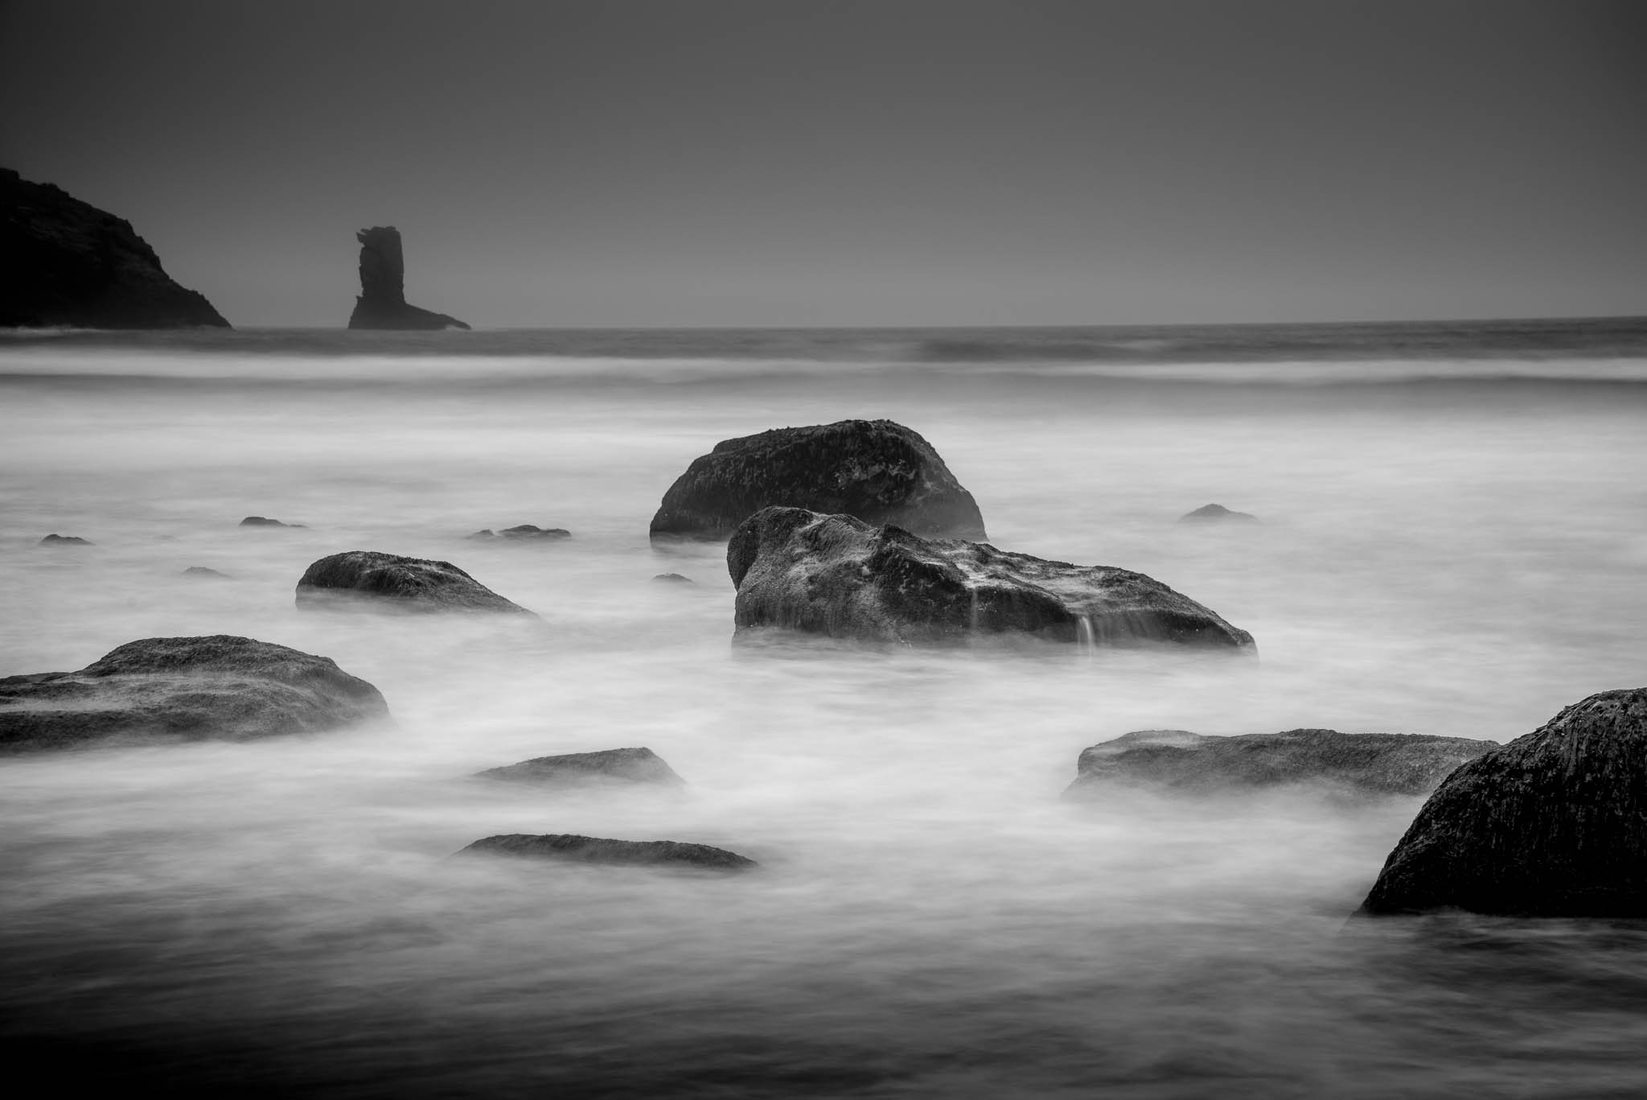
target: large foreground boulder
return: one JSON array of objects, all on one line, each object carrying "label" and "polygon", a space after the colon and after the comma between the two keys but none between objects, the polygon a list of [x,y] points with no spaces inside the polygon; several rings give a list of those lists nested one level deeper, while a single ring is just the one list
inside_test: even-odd
[{"label": "large foreground boulder", "polygon": [[684,781],[667,763],[646,747],[627,747],[616,749],[546,756],[479,772],[477,777],[548,786],[581,785],[591,783],[681,785]]},{"label": "large foreground boulder", "polygon": [[71,196],[56,186],[23,180],[14,170],[0,168],[0,326],[64,326],[93,328],[148,329],[200,326],[228,327],[228,323],[202,295],[179,285],[164,271],[154,250],[122,219]]},{"label": "large foreground boulder", "polygon": [[1297,729],[1276,733],[1213,737],[1180,730],[1139,730],[1083,750],[1078,761],[1078,776],[1064,794],[1075,799],[1096,799],[1119,787],[1143,787],[1167,791],[1199,793],[1309,784],[1374,795],[1417,795],[1429,792],[1458,766],[1498,747],[1495,742],[1442,736],[1374,733],[1349,734],[1327,729]]},{"label": "large foreground boulder", "polygon": [[349,329],[404,330],[437,330],[449,328],[470,329],[469,325],[453,317],[409,305],[404,296],[404,256],[399,230],[391,226],[364,229],[357,232],[357,239],[361,246],[359,257],[359,272],[362,289],[349,321]]},{"label": "large foreground boulder", "polygon": [[650,527],[651,538],[725,539],[749,516],[766,507],[781,505],[854,516],[873,525],[895,524],[923,536],[986,539],[982,518],[971,494],[961,486],[929,443],[915,431],[889,420],[848,420],[826,425],[783,428],[721,442],[693,462],[666,492]]},{"label": "large foreground boulder", "polygon": [[75,747],[93,742],[171,740],[245,740],[278,735],[329,730],[388,716],[384,699],[374,686],[342,671],[331,659],[244,637],[214,636],[140,639],[121,646],[79,671],[0,677],[0,751],[24,751]]},{"label": "large foreground boulder", "polygon": [[1601,692],[1566,708],[1539,729],[1458,768],[1435,791],[1393,851],[1359,912],[1373,916],[1453,908],[1488,914],[1551,917],[1647,917],[1647,688]]},{"label": "large foreground boulder", "polygon": [[696,868],[719,871],[740,871],[758,867],[755,861],[726,850],[706,845],[672,841],[633,841],[564,834],[537,835],[525,834],[504,834],[487,837],[471,844],[457,854],[488,854],[570,862],[617,865]]},{"label": "large foreground boulder", "polygon": [[494,592],[450,562],[414,558],[372,551],[351,551],[325,557],[311,564],[297,583],[296,602],[299,608],[338,607],[424,611],[490,611],[525,614],[533,613]]},{"label": "large foreground boulder", "polygon": [[986,635],[1029,634],[1051,641],[1100,646],[1122,646],[1156,642],[1253,652],[1253,639],[1208,609],[1146,575],[1105,566],[1078,566],[999,550],[985,543],[924,539],[896,526],[875,527],[847,515],[823,515],[799,508],[768,508],[746,519],[728,543],[728,571],[736,587],[736,629],[779,627],[843,638],[899,642],[934,642]]}]

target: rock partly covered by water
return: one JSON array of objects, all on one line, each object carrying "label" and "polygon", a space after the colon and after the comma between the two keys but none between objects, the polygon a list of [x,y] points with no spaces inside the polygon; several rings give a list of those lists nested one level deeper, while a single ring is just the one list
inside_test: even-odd
[{"label": "rock partly covered by water", "polygon": [[476,853],[570,862],[617,865],[696,868],[719,871],[742,871],[758,867],[757,862],[727,850],[706,845],[672,841],[634,841],[563,834],[538,835],[524,834],[505,834],[487,837],[462,849],[459,854]]},{"label": "rock partly covered by water", "polygon": [[1647,917],[1647,688],[1600,692],[1566,708],[1539,729],[1457,768],[1435,791],[1393,851],[1359,912],[1373,916],[1453,908],[1488,914],[1552,917]]},{"label": "rock partly covered by water", "polygon": [[850,515],[872,524],[895,524],[921,535],[978,539],[987,538],[977,505],[929,443],[915,431],[889,420],[848,420],[826,425],[779,429],[725,441],[691,463],[666,493],[649,529],[653,538],[726,539],[744,520],[762,508],[780,505]]},{"label": "rock partly covered by water", "polygon": [[260,516],[247,516],[240,521],[239,526],[244,527],[302,528],[306,526],[302,524],[286,523],[272,518]]},{"label": "rock partly covered by water", "polygon": [[605,782],[680,785],[685,781],[666,763],[647,747],[628,747],[616,749],[546,756],[476,773],[482,778],[546,785],[572,785],[593,782]]},{"label": "rock partly covered by water", "polygon": [[432,611],[473,610],[529,614],[533,613],[494,592],[451,563],[369,551],[350,551],[329,556],[312,563],[297,583],[296,600],[298,608],[343,606]]},{"label": "rock partly covered by water", "polygon": [[728,571],[736,587],[736,628],[780,627],[838,637],[897,642],[928,642],[1013,633],[1033,635],[1052,641],[1115,647],[1155,642],[1253,652],[1253,639],[1205,607],[1144,574],[1103,566],[1080,566],[1001,551],[985,543],[925,539],[896,526],[876,527],[847,515],[823,515],[800,508],[773,507],[750,516],[734,533],[727,550]]},{"label": "rock partly covered by water", "polygon": [[275,644],[235,636],[213,636],[140,639],[121,646],[79,671],[0,677],[0,752],[66,748],[109,740],[245,740],[278,735],[330,730],[388,716],[384,698],[373,685],[341,671],[332,660]]},{"label": "rock partly covered by water", "polygon": [[198,566],[191,566],[184,569],[181,574],[182,576],[200,579],[232,579],[229,575],[210,567]]},{"label": "rock partly covered by water", "polygon": [[348,325],[350,329],[403,330],[436,330],[454,327],[467,330],[469,325],[453,317],[408,305],[404,292],[404,256],[399,230],[391,226],[364,229],[357,232],[357,239],[360,244],[359,273],[362,288]]},{"label": "rock partly covered by water", "polygon": [[87,546],[94,545],[90,540],[76,536],[63,536],[55,533],[51,533],[41,539],[37,545],[51,547]]},{"label": "rock partly covered by water", "polygon": [[1179,730],[1139,730],[1085,749],[1078,759],[1078,777],[1065,792],[1068,798],[1097,798],[1120,785],[1192,792],[1263,788],[1292,784],[1319,784],[1368,794],[1413,795],[1428,793],[1456,767],[1498,747],[1495,742],[1442,736],[1374,733],[1351,734],[1325,729],[1296,729],[1278,733],[1210,736]]},{"label": "rock partly covered by water", "polygon": [[150,329],[201,326],[228,327],[228,323],[202,295],[179,285],[166,274],[154,250],[122,219],[75,198],[54,185],[25,181],[13,170],[0,168],[0,326]]},{"label": "rock partly covered by water", "polygon": [[1256,523],[1260,521],[1252,514],[1231,510],[1214,502],[1181,516],[1179,522],[1199,523],[1218,522],[1241,523]]},{"label": "rock partly covered by water", "polygon": [[497,531],[486,528],[465,537],[471,540],[484,541],[518,542],[557,541],[572,537],[569,530],[558,528],[540,528],[534,525],[525,524]]}]

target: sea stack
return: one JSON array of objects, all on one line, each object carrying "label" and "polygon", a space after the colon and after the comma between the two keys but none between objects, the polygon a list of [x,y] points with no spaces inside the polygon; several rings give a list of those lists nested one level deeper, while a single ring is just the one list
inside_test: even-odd
[{"label": "sea stack", "polygon": [[122,219],[71,196],[54,185],[24,181],[16,171],[0,168],[0,327],[71,327],[117,329],[154,329],[205,326],[229,328],[229,324],[202,295],[179,285],[165,273],[154,250]]},{"label": "sea stack", "polygon": [[394,226],[365,228],[356,233],[360,245],[359,270],[362,290],[350,319],[349,329],[396,330],[437,330],[453,327],[468,330],[470,325],[451,316],[423,309],[407,304],[404,293],[404,258],[400,233]]}]

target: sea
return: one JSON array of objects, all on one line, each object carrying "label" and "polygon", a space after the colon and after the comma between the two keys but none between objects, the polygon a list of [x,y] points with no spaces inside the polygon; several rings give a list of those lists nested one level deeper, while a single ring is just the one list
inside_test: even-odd
[{"label": "sea", "polygon": [[[1363,801],[1298,787],[1198,798],[1125,791],[1081,803],[1063,798],[1081,749],[1142,728],[1238,735],[1308,727],[1513,740],[1589,694],[1647,682],[1647,319],[1002,329],[11,332],[0,341],[0,675],[75,669],[138,637],[236,633],[327,656],[384,692],[393,721],[314,736],[113,748],[0,758],[0,1047],[16,1080],[47,1072],[60,1091],[138,1089],[178,1096],[880,1098],[1638,1097],[1647,1093],[1647,924],[1479,917],[1351,918],[1422,799]],[[909,649],[770,635],[737,641],[722,544],[650,545],[647,524],[670,483],[721,439],[848,418],[890,418],[924,435],[978,502],[993,545],[1047,558],[1147,572],[1254,635],[1258,659],[1058,645]],[[296,608],[293,587],[310,561],[355,548],[446,560],[540,616],[349,614]],[[454,857],[473,840],[500,833],[560,833],[715,844],[760,862],[758,872],[728,876]],[[546,790],[477,780],[473,773],[541,755],[646,745],[687,781],[679,790]],[[527,523],[570,530],[566,540],[493,544],[465,536]],[[1179,523],[1208,502],[1257,516],[1257,524]],[[249,514],[303,526],[242,528]],[[53,532],[91,545],[39,546]]]}]

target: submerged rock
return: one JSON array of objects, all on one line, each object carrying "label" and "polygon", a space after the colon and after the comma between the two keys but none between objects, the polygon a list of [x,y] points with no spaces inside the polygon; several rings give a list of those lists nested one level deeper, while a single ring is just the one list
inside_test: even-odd
[{"label": "submerged rock", "polygon": [[632,841],[563,834],[538,835],[524,834],[502,834],[484,838],[462,849],[458,854],[477,853],[594,864],[699,868],[720,871],[741,871],[759,867],[758,863],[735,853],[707,845],[670,841]]},{"label": "submerged rock", "polygon": [[1214,502],[1181,516],[1179,522],[1213,522],[1256,523],[1260,521],[1252,514],[1231,510]]},{"label": "submerged rock", "polygon": [[681,785],[685,781],[650,749],[643,747],[628,747],[594,752],[562,754],[537,758],[476,773],[477,777],[545,785],[566,785],[604,781],[674,785]]},{"label": "submerged rock", "polygon": [[751,516],[738,529],[727,546],[728,571],[736,587],[736,628],[780,627],[843,638],[900,642],[933,642],[981,635],[1026,634],[1057,642],[1118,646],[1155,642],[1253,652],[1253,639],[1208,609],[1144,574],[1103,566],[1080,566],[1001,551],[986,543],[924,539],[896,526],[875,527],[847,515],[822,515],[804,509],[774,507]]},{"label": "submerged rock", "polygon": [[1274,787],[1287,784],[1324,784],[1368,794],[1412,795],[1428,793],[1457,766],[1498,747],[1494,742],[1461,738],[1412,734],[1348,734],[1326,729],[1298,729],[1275,733],[1212,737],[1179,730],[1140,730],[1085,749],[1078,760],[1078,777],[1065,792],[1067,798],[1096,798],[1118,786],[1142,786],[1174,791],[1197,792]]},{"label": "submerged rock", "polygon": [[484,529],[467,536],[466,539],[482,541],[555,541],[570,538],[571,534],[567,529],[553,528],[546,529],[527,524],[497,531]]},{"label": "submerged rock", "polygon": [[359,271],[362,290],[349,321],[349,329],[404,330],[436,330],[454,327],[467,330],[469,325],[453,317],[408,305],[404,293],[404,256],[399,230],[391,226],[364,229],[357,232],[357,239],[360,244]]},{"label": "submerged rock", "polygon": [[275,519],[259,516],[247,516],[240,521],[239,527],[265,527],[288,528],[302,528],[307,525],[286,523]]},{"label": "submerged rock", "polygon": [[311,564],[297,583],[296,601],[298,608],[348,606],[434,611],[469,610],[532,614],[528,610],[495,593],[450,562],[414,558],[372,551],[351,551],[325,557]]},{"label": "submerged rock", "polygon": [[666,492],[650,526],[651,538],[725,539],[747,518],[765,507],[781,505],[850,515],[872,524],[895,524],[921,535],[982,539],[987,537],[975,499],[956,480],[932,446],[915,431],[888,420],[848,420],[826,425],[783,428],[721,442],[693,462]]},{"label": "submerged rock", "polygon": [[0,752],[57,749],[110,740],[239,740],[335,729],[388,715],[383,697],[374,686],[342,671],[331,659],[244,637],[219,635],[144,639],[122,645],[79,671],[0,677]]},{"label": "submerged rock", "polygon": [[204,579],[232,579],[229,575],[208,567],[192,566],[182,571],[182,576]]},{"label": "submerged rock", "polygon": [[1457,768],[1433,793],[1393,851],[1359,912],[1366,915],[1402,914],[1452,907],[1485,914],[1549,917],[1647,918],[1647,688],[1603,691],[1566,708],[1539,729]]},{"label": "submerged rock", "polygon": [[61,547],[74,546],[83,546],[96,545],[89,540],[75,536],[62,536],[55,533],[51,533],[41,539],[37,545],[44,546],[57,546]]},{"label": "submerged rock", "polygon": [[655,575],[651,578],[653,582],[674,585],[694,585],[695,581],[681,574],[671,572]]},{"label": "submerged rock", "polygon": [[126,221],[75,198],[53,185],[24,181],[16,171],[0,168],[0,326],[148,329],[202,326],[228,327],[228,323],[202,295],[179,285],[166,274],[155,252]]}]

